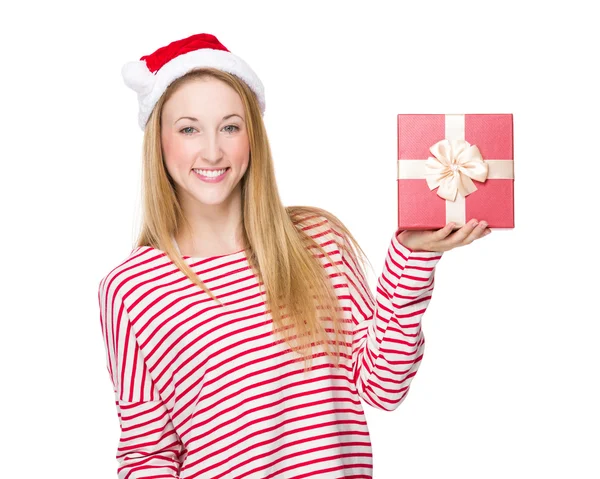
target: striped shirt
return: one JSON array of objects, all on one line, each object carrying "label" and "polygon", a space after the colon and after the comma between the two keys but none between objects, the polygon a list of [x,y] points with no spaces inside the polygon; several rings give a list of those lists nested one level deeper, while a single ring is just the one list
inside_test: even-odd
[{"label": "striped shirt", "polygon": [[106,366],[112,382],[121,432],[116,454],[118,478],[233,479],[372,478],[373,462],[369,433],[361,401],[386,412],[396,409],[405,399],[423,356],[424,340],[421,321],[433,294],[435,266],[443,253],[413,251],[399,242],[394,232],[374,296],[342,236],[324,217],[318,216],[300,226],[326,250],[343,273],[339,274],[323,253],[314,253],[329,273],[345,317],[352,321],[352,355],[336,369],[332,359],[322,353],[314,356],[312,369],[304,374],[304,364],[286,344],[273,336],[271,317],[264,300],[264,290],[247,261],[244,251],[208,258],[182,257],[222,303],[222,307],[190,281],[162,251],[149,246],[135,247],[124,261],[102,278],[99,287],[100,323],[106,351]]}]

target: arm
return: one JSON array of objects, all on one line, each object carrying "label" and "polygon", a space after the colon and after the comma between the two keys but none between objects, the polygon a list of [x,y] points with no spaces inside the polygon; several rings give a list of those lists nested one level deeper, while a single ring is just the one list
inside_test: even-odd
[{"label": "arm", "polygon": [[378,279],[375,299],[362,272],[358,266],[354,252],[350,250],[342,234],[340,249],[343,270],[349,287],[354,328],[352,350],[353,378],[359,394],[368,404],[378,409],[390,411],[396,409],[406,397],[412,380],[418,370],[423,355],[425,339],[421,327],[421,321],[432,297],[435,267],[442,256],[441,252],[414,252],[397,240],[398,230],[391,239],[382,273]]},{"label": "arm", "polygon": [[103,281],[99,289],[100,321],[106,352],[106,364],[112,383],[120,426],[120,435],[116,457],[119,466],[117,471],[119,479],[131,479],[155,477],[168,478],[178,478],[180,466],[179,459],[183,446],[175,430],[166,405],[162,402],[157,389],[150,375],[122,301],[117,295],[106,294]]}]

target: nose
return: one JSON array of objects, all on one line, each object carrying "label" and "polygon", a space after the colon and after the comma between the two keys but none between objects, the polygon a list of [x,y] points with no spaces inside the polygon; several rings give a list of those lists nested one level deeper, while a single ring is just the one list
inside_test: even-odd
[{"label": "nose", "polygon": [[218,163],[222,156],[222,152],[217,134],[213,135],[206,135],[205,140],[202,146],[201,153],[204,160],[208,163]]}]

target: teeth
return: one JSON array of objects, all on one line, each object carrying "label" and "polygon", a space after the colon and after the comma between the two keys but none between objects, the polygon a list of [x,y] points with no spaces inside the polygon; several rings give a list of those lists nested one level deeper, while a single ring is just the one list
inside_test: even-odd
[{"label": "teeth", "polygon": [[206,170],[194,169],[195,172],[203,176],[210,177],[216,177],[220,175],[226,171],[226,167],[225,169],[213,171],[209,170]]}]

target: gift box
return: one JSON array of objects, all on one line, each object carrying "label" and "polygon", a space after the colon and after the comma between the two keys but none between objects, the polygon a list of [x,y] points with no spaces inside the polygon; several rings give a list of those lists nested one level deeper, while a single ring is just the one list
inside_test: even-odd
[{"label": "gift box", "polygon": [[407,230],[438,229],[453,221],[457,229],[473,218],[485,220],[491,228],[514,228],[514,199],[513,114],[398,114],[398,156],[397,169],[398,199],[398,228]]}]

